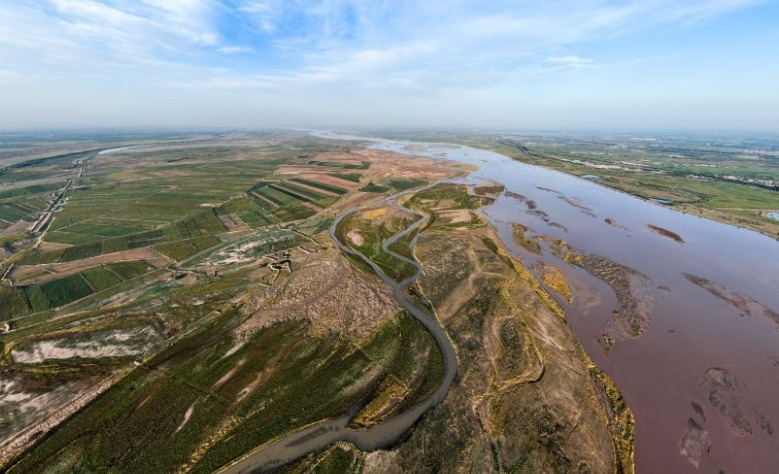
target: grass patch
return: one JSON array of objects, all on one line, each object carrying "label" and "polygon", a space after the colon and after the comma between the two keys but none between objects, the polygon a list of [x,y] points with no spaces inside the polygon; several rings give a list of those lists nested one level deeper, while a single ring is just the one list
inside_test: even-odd
[{"label": "grass patch", "polygon": [[40,285],[42,291],[51,303],[52,307],[59,307],[92,294],[94,291],[80,274],[76,274],[47,282]]},{"label": "grass patch", "polygon": [[292,178],[291,181],[297,182],[302,184],[332,192],[339,195],[344,195],[348,193],[348,190],[337,186],[326,183],[311,180],[302,178]]},{"label": "grass patch", "polygon": [[178,262],[180,262],[190,257],[215,246],[222,242],[214,236],[206,236],[196,238],[158,245],[152,248],[160,253],[169,257]]},{"label": "grass patch", "polygon": [[115,273],[102,266],[83,271],[82,274],[83,276],[95,291],[101,291],[121,283],[124,280]]},{"label": "grass patch", "polygon": [[301,205],[294,205],[280,208],[274,211],[274,216],[282,222],[287,222],[305,219],[314,215],[316,212],[309,208]]},{"label": "grass patch", "polygon": [[374,193],[385,193],[391,190],[390,186],[379,185],[374,183],[371,181],[366,185],[361,188],[360,191]]},{"label": "grass patch", "polygon": [[331,177],[332,176],[341,179],[354,182],[359,183],[362,176],[362,174],[358,173],[329,173]]},{"label": "grass patch", "polygon": [[421,186],[428,182],[421,180],[402,178],[394,178],[389,180],[388,179],[388,184],[393,188],[399,191],[403,191]]},{"label": "grass patch", "polygon": [[4,287],[0,287],[0,319],[5,321],[19,315],[23,315],[29,313],[29,307],[24,292],[16,288]]}]

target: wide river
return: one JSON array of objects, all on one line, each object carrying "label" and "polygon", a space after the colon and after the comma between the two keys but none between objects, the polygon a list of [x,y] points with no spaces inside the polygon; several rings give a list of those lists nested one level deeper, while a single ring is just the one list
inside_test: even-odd
[{"label": "wide river", "polygon": [[[636,418],[636,464],[638,472],[776,472],[779,460],[779,395],[779,242],[761,234],[681,212],[604,187],[591,181],[523,163],[497,153],[458,145],[411,143],[378,139],[371,147],[406,154],[438,158],[479,166],[479,170],[469,175],[468,182],[494,180],[528,199],[524,203],[505,195],[484,212],[499,231],[504,244],[528,264],[538,257],[525,253],[513,240],[510,223],[521,223],[539,234],[557,237],[584,252],[602,256],[643,273],[650,279],[651,324],[641,337],[617,342],[608,353],[598,341],[617,301],[611,288],[580,269],[568,266],[565,273],[598,292],[601,301],[594,303],[584,290],[577,291],[573,305],[566,307],[566,316],[588,354],[620,387]],[[698,438],[710,443],[710,452],[702,452],[698,468],[680,451],[691,419],[700,429]],[[648,225],[662,227],[682,236],[683,244],[649,229]],[[526,204],[534,200],[533,210]]]},{"label": "wide river", "polygon": [[[540,259],[559,266],[575,285],[574,302],[570,306],[563,302],[568,320],[588,354],[620,387],[636,418],[636,466],[639,473],[701,472],[752,473],[777,472],[779,461],[778,435],[779,421],[779,242],[763,235],[681,212],[603,187],[591,181],[519,162],[494,152],[456,145],[412,143],[318,132],[318,137],[369,142],[372,148],[475,165],[480,168],[463,181],[474,183],[490,180],[505,184],[507,192],[484,211],[508,248],[529,267]],[[618,301],[611,287],[577,267],[569,266],[548,253],[540,256],[523,251],[513,240],[511,223],[519,223],[533,230],[533,235],[560,238],[581,252],[604,257],[643,274],[644,305],[649,309],[649,326],[640,337],[618,340],[608,352],[599,341]],[[311,442],[310,450],[339,439],[352,441],[362,436],[345,428],[348,415],[297,433],[258,453],[234,472],[245,472],[260,465],[273,466],[273,453]],[[685,242],[681,243],[647,227],[652,225],[678,234]],[[360,440],[377,448],[383,435]],[[392,420],[386,428],[410,420]],[[375,435],[385,430],[376,426]]]}]

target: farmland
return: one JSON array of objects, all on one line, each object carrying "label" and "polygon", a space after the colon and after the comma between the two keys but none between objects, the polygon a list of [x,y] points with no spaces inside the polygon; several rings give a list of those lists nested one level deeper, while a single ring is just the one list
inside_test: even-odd
[{"label": "farmland", "polygon": [[[494,200],[462,185],[431,183],[464,175],[463,168],[294,133],[281,132],[149,138],[137,146],[107,153],[70,151],[20,162],[8,171],[16,178],[4,200],[42,200],[25,215],[13,216],[3,232],[0,297],[0,411],[8,422],[0,424],[0,465],[4,472],[215,472],[259,448],[306,426],[350,414],[349,430],[381,429],[382,424],[421,405],[439,388],[446,369],[444,354],[430,331],[399,304],[390,281],[403,281],[423,270],[406,293],[442,324],[461,360],[451,393],[394,446],[370,455],[344,443],[308,453],[285,468],[291,472],[357,472],[384,467],[402,471],[420,465],[423,471],[445,470],[464,461],[451,453],[478,452],[477,462],[494,467],[568,468],[571,462],[584,462],[594,470],[629,469],[630,452],[614,450],[606,416],[610,409],[590,376],[580,349],[552,300],[519,262],[511,259],[478,210]],[[364,262],[338,250],[328,234],[331,224],[345,213],[335,230],[339,239],[377,265],[391,280],[380,280]],[[19,169],[36,179],[59,168],[61,181],[25,184]],[[565,427],[535,424],[537,414],[558,419]],[[568,391],[585,404],[551,395]],[[410,193],[397,203],[385,197],[403,191]],[[526,425],[535,427],[529,436],[511,430]],[[517,442],[500,441],[503,432],[516,436]],[[48,211],[50,218],[36,229],[35,222]],[[392,238],[411,226],[419,226],[401,238]],[[559,367],[576,367],[574,379]],[[554,457],[564,449],[572,460]],[[534,442],[548,436],[547,446]]]},{"label": "farmland", "polygon": [[[28,472],[55,465],[85,471],[103,470],[109,463],[124,472],[170,472],[183,465],[190,472],[209,472],[283,432],[324,417],[335,416],[372,397],[379,399],[360,413],[358,424],[373,425],[428,394],[440,376],[440,354],[424,328],[396,307],[389,290],[349,264],[330,244],[325,232],[339,208],[378,197],[359,191],[363,178],[388,180],[402,160],[380,152],[364,151],[356,160],[340,143],[283,134],[249,134],[222,139],[144,140],[140,146],[99,154],[99,148],[21,161],[3,171],[9,185],[0,193],[0,210],[8,208],[3,219],[0,300],[3,394],[0,410],[13,418],[1,428],[0,463],[12,472]],[[423,161],[413,168],[436,179],[453,174],[452,170]],[[51,216],[38,232],[32,227],[50,206]],[[280,364],[278,353],[297,354]],[[274,367],[260,374],[256,367]],[[313,397],[298,397],[303,390]]]}]

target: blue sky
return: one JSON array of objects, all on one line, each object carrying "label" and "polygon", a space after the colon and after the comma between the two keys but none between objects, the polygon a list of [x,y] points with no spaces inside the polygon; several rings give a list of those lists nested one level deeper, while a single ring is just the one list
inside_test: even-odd
[{"label": "blue sky", "polygon": [[0,127],[8,129],[47,127],[182,126],[208,127],[305,126],[486,127],[548,129],[583,128],[665,128],[779,131],[779,2],[767,0],[490,0],[440,0],[428,2],[397,0],[16,0],[0,2]]}]

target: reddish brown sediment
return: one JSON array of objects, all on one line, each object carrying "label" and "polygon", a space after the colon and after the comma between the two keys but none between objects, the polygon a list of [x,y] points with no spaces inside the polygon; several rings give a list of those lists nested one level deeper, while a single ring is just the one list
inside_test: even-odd
[{"label": "reddish brown sediment", "polygon": [[647,224],[647,228],[648,228],[659,235],[672,239],[677,242],[681,244],[685,243],[684,239],[678,234],[667,229],[657,226],[651,224]]}]

